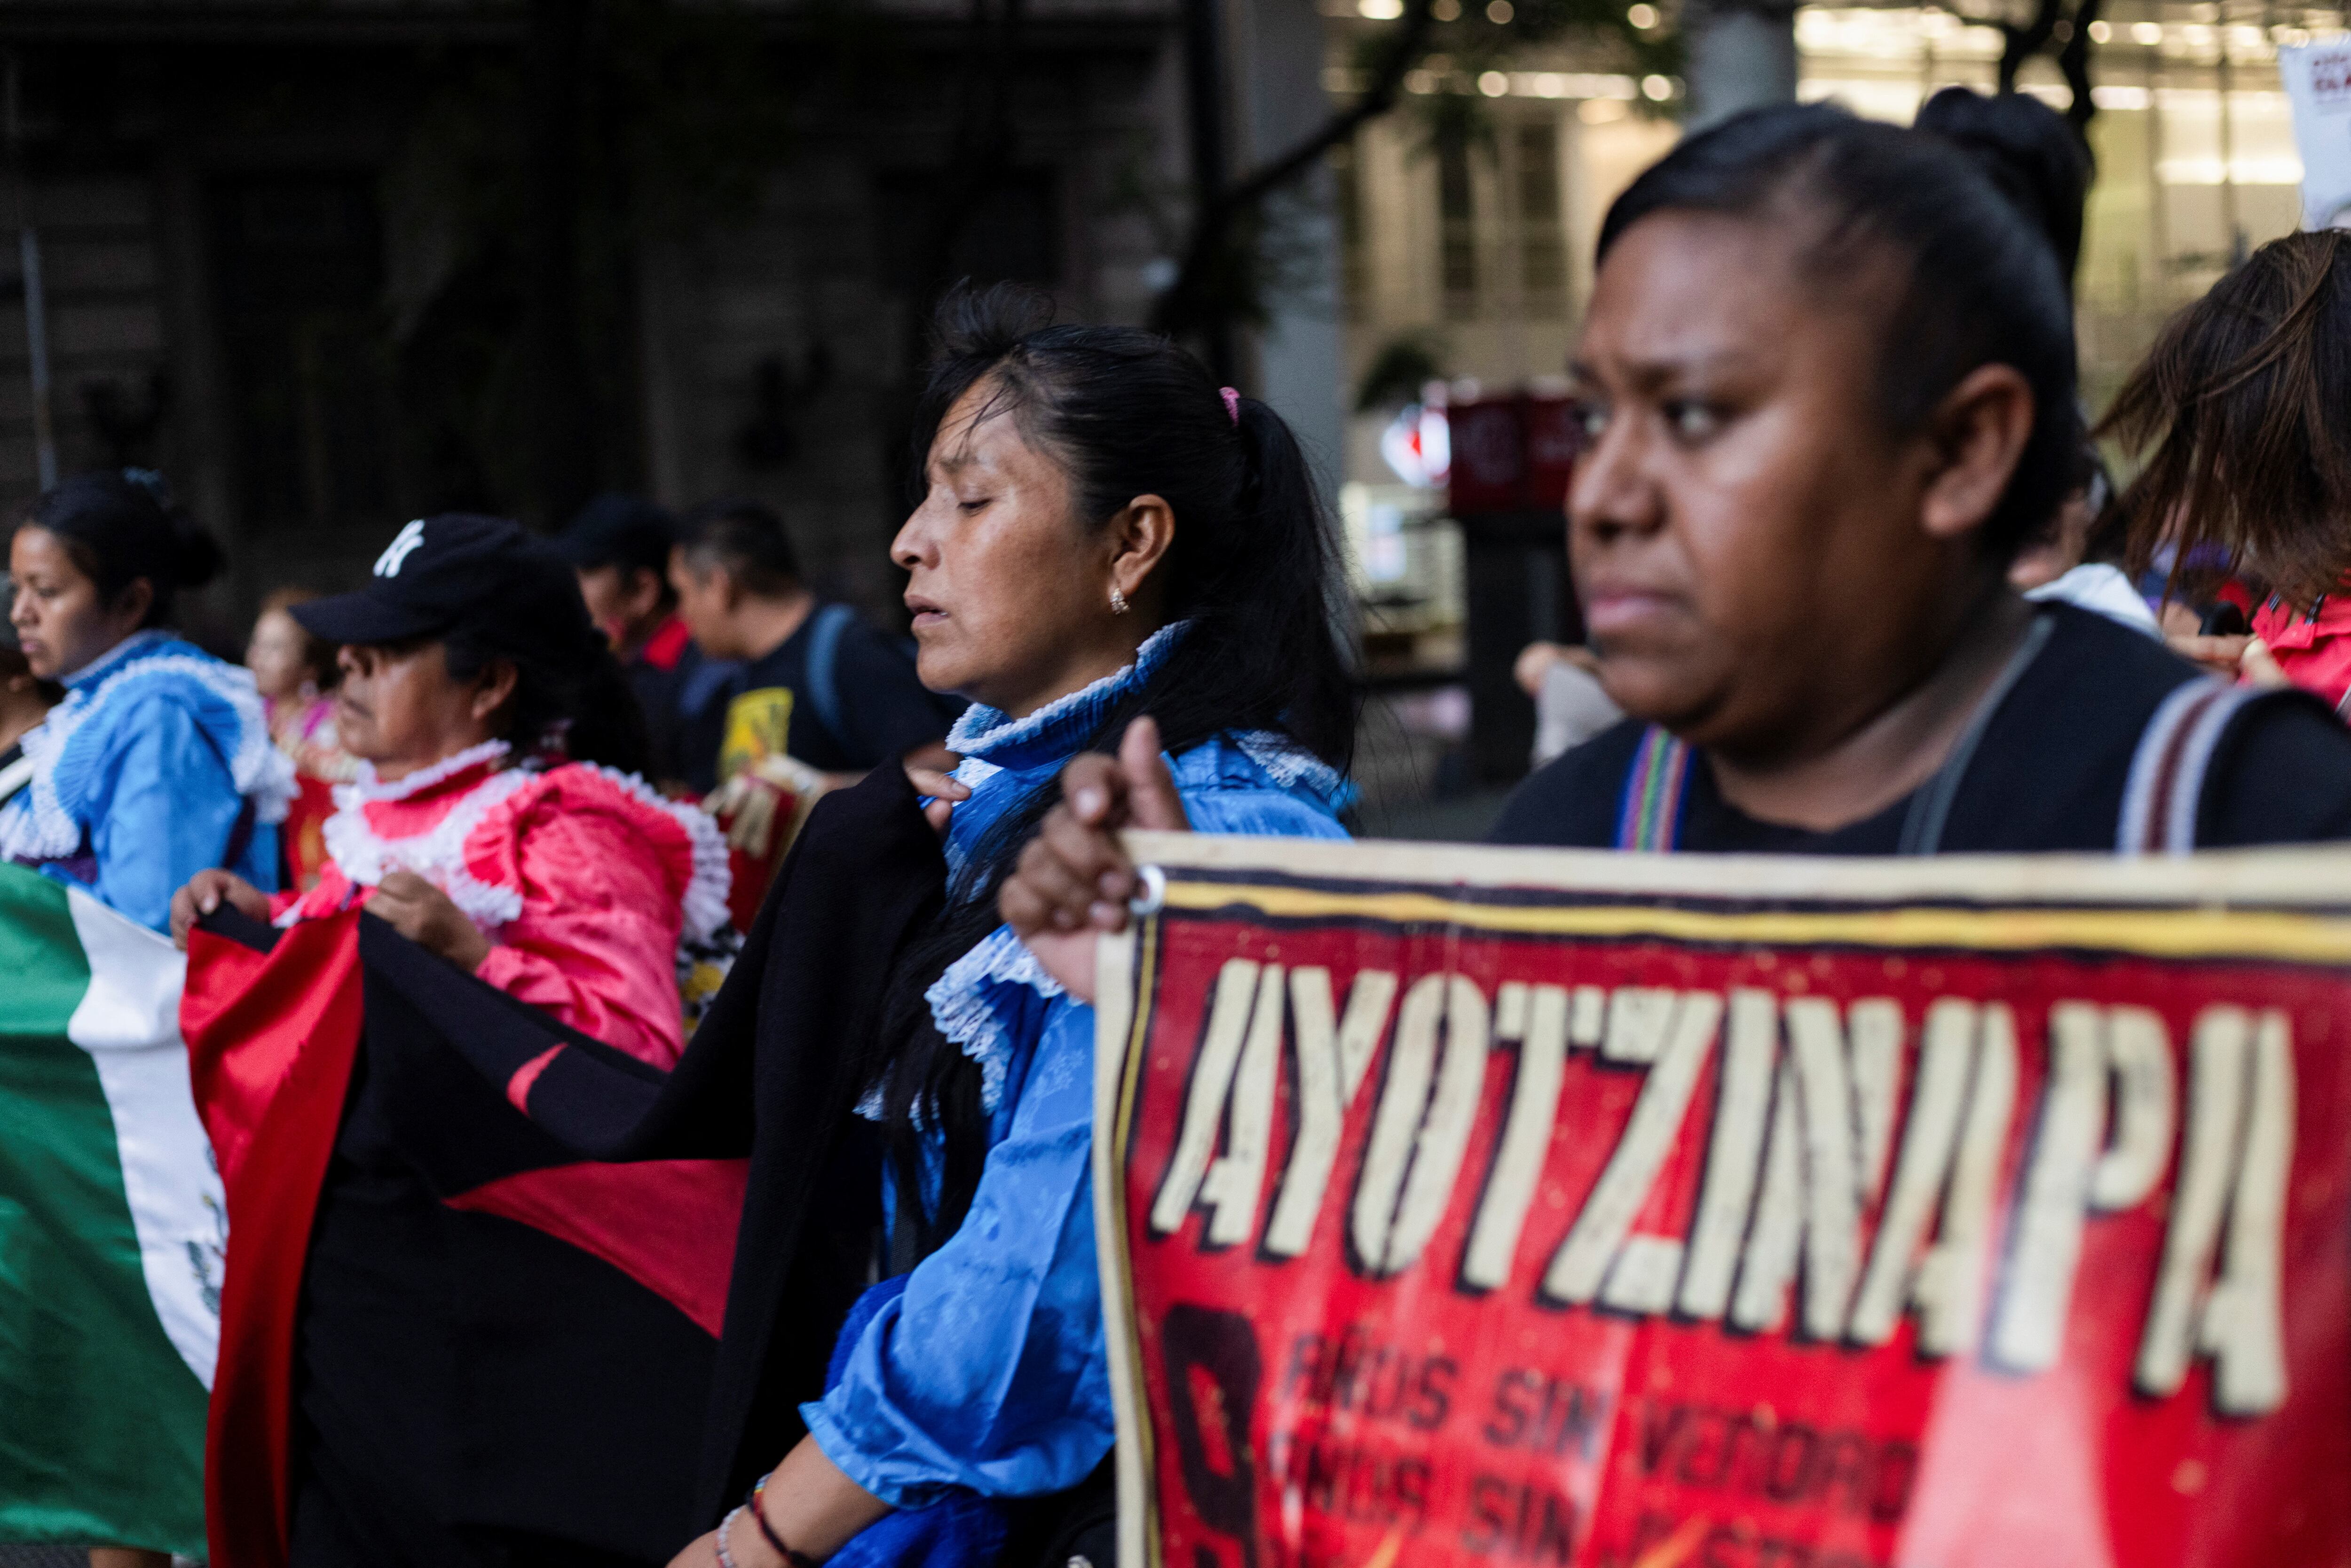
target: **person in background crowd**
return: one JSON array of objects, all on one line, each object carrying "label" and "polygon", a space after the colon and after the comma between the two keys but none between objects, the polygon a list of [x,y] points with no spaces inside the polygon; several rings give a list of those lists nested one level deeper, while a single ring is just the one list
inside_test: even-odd
[{"label": "person in background crowd", "polygon": [[[361,766],[325,832],[333,858],[318,887],[273,898],[227,872],[193,876],[172,904],[174,938],[225,902],[256,918],[313,920],[360,903],[410,940],[605,1044],[666,1071],[684,1049],[674,956],[726,922],[726,861],[713,824],[691,804],[664,799],[639,777],[644,746],[624,676],[587,614],[568,564],[510,520],[444,514],[408,524],[364,591],[297,604],[291,613],[313,634],[341,645],[337,729]],[[383,1561],[454,1565],[576,1560],[525,1521],[483,1517],[465,1479],[434,1468],[456,1446],[479,1442],[510,1469],[544,1463],[525,1446],[543,1413],[485,1411],[471,1400],[484,1375],[464,1359],[500,1309],[457,1280],[444,1227],[459,1225],[357,1108],[347,1113],[308,1253],[301,1345],[290,1561],[302,1567]],[[316,1350],[363,1345],[364,1365]]]},{"label": "person in background crowd", "polygon": [[945,728],[936,701],[925,688],[905,649],[843,604],[821,601],[802,580],[796,549],[780,516],[758,501],[731,500],[695,509],[681,527],[670,570],[683,620],[704,653],[741,662],[706,765],[713,785],[762,755],[789,755],[829,775],[854,777],[883,764],[911,760],[933,768],[952,764],[937,745]]},{"label": "person in background crowd", "polygon": [[296,791],[292,765],[272,743],[261,699],[249,673],[214,658],[167,632],[177,591],[207,582],[222,564],[217,545],[150,472],[78,475],[44,494],[13,532],[8,552],[15,591],[10,616],[31,674],[64,685],[67,696],[22,743],[33,768],[28,785],[0,809],[0,854],[84,888],[121,913],[159,931],[166,927],[172,892],[201,868],[227,866],[263,888],[277,886],[277,829]]},{"label": "person in background crowd", "polygon": [[706,703],[724,678],[724,671],[705,671],[705,661],[676,610],[677,599],[667,574],[676,522],[664,508],[646,499],[609,492],[593,498],[556,540],[557,549],[573,565],[589,613],[622,662],[644,719],[651,763],[648,776],[674,793],[691,788],[685,734],[689,698]]},{"label": "person in background crowd", "polygon": [[2149,635],[2161,635],[2155,612],[2116,561],[2121,553],[2109,476],[2095,448],[2085,444],[2081,463],[2087,478],[2072,491],[2053,517],[2026,540],[2010,565],[2009,582],[2031,601],[2059,600],[2104,615]]},{"label": "person in background crowd", "polygon": [[802,581],[796,550],[780,517],[756,500],[711,503],[690,515],[680,530],[670,569],[682,618],[705,654],[741,663],[711,721],[696,726],[688,779],[713,779],[705,805],[724,821],[734,855],[736,923],[747,930],[767,886],[816,798],[878,766],[905,764],[937,770],[954,763],[939,741],[946,724],[905,649],[868,624],[848,605],[820,601]]},{"label": "person in background crowd", "polygon": [[318,754],[323,778],[349,778],[352,767],[334,747],[332,688],[340,676],[335,645],[308,632],[289,612],[293,606],[319,598],[314,590],[287,587],[266,595],[250,634],[245,662],[263,699],[273,738],[299,766],[306,752]]},{"label": "person in background crowd", "polygon": [[[935,1568],[998,1562],[1008,1502],[1076,1489],[1109,1455],[1113,1438],[1090,1200],[1092,1016],[1044,977],[998,921],[995,888],[1058,796],[1054,779],[1071,754],[1116,744],[1171,759],[1173,786],[1202,825],[1219,831],[1336,837],[1354,716],[1347,663],[1332,634],[1340,558],[1298,443],[1271,409],[1217,386],[1196,361],[1163,340],[1131,329],[1046,326],[1026,295],[951,296],[917,430],[928,433],[925,497],[895,539],[925,685],[973,697],[949,744],[965,758],[955,779],[928,781],[949,871],[946,906],[902,955],[876,1041],[868,1103],[891,1152],[893,1256],[902,1273],[867,1293],[843,1328],[830,1393],[800,1409],[810,1430],[749,1500],[674,1560],[681,1568],[778,1568],[812,1556],[848,1568],[920,1561]],[[1081,1536],[1071,1553],[1108,1561],[1108,1541]]]},{"label": "person in background crowd", "polygon": [[[1630,718],[1530,777],[1506,804],[1492,841],[1636,850],[1817,853],[2167,850],[2351,838],[2351,735],[2305,695],[2220,686],[2147,637],[2064,603],[2028,606],[2005,581],[2011,555],[2064,497],[2079,446],[2071,314],[2056,259],[2040,232],[1948,146],[1823,105],[1753,110],[1686,140],[1620,195],[1602,227],[1593,293],[1573,367],[1592,438],[1570,488],[1570,554],[1603,684]],[[1077,995],[1092,990],[1092,930],[1121,926],[1135,880],[1112,830],[1184,826],[1155,766],[1089,757],[1071,765],[1061,807],[1004,890],[1001,907],[1047,969]],[[2201,788],[2156,789],[2155,779],[2197,779]]]},{"label": "person in background crowd", "polygon": [[30,785],[34,764],[25,756],[23,739],[65,695],[61,685],[34,674],[18,643],[12,624],[0,623],[0,807]]},{"label": "person in background crowd", "polygon": [[2137,565],[2171,550],[2174,594],[2198,594],[2230,576],[2260,584],[2247,635],[2198,636],[2185,625],[2184,651],[2255,683],[2288,680],[2344,712],[2351,695],[2351,235],[2329,230],[2290,235],[2262,246],[2170,322],[2117,395],[2100,430],[2147,462],[2120,498]]},{"label": "person in background crowd", "polygon": [[1513,665],[1513,679],[1536,704],[1537,731],[1531,750],[1531,765],[1538,767],[1617,722],[1623,715],[1600,686],[1596,672],[1596,658],[1588,648],[1537,640],[1523,648]]},{"label": "person in background crowd", "polygon": [[289,612],[293,606],[320,597],[312,590],[286,587],[266,596],[249,638],[246,663],[263,698],[274,742],[294,763],[299,792],[280,829],[286,886],[304,890],[315,884],[327,861],[322,828],[333,810],[332,787],[356,776],[356,761],[340,747],[335,728],[332,688],[340,676],[335,644],[310,634]]}]

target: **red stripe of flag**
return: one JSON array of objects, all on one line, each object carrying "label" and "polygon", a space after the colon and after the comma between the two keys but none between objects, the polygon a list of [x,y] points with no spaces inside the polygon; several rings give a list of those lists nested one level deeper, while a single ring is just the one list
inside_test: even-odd
[{"label": "red stripe of flag", "polygon": [[309,1234],[339,1128],[359,1038],[363,1005],[355,912],[293,927],[267,955],[202,931],[193,932],[182,1015],[195,1097],[223,1173],[231,1233],[222,1296],[220,1354],[209,1411],[205,1488],[209,1556],[220,1568],[281,1568],[287,1562],[294,1331]]}]

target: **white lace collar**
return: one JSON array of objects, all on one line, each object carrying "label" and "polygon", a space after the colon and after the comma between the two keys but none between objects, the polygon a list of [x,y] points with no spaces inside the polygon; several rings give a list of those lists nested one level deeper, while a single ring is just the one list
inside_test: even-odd
[{"label": "white lace collar", "polygon": [[[506,743],[494,741],[389,785],[374,785],[380,794],[362,798],[356,784],[337,787],[338,810],[322,827],[325,846],[335,863],[354,884],[373,887],[392,871],[410,870],[443,890],[486,934],[522,915],[520,890],[478,880],[466,867],[465,841],[488,813],[541,775],[506,768],[472,785],[433,826],[404,836],[386,836],[370,821],[364,808],[374,800],[404,797],[392,794],[429,770],[437,773],[436,783],[507,753]],[[728,897],[731,872],[726,844],[714,820],[692,802],[667,800],[636,776],[597,766],[592,771],[643,806],[667,815],[687,834],[693,865],[681,896],[682,940],[705,940],[730,921]],[[299,907],[281,919],[290,925]]]},{"label": "white lace collar", "polygon": [[957,720],[945,742],[950,752],[1015,766],[1034,752],[1055,758],[1074,751],[1133,685],[1150,677],[1188,628],[1190,622],[1175,622],[1155,632],[1138,647],[1133,662],[1081,688],[1065,695],[1017,719],[984,704],[973,703]]},{"label": "white lace collar", "polygon": [[[339,786],[335,792],[339,809],[322,826],[325,849],[338,868],[355,885],[372,888],[393,871],[411,871],[443,891],[486,934],[521,915],[523,904],[518,891],[482,882],[465,869],[465,841],[486,813],[528,782],[531,777],[519,768],[493,772],[470,788],[434,824],[413,834],[386,837],[369,821],[360,784]],[[391,786],[373,786],[378,789],[401,788],[418,776],[413,775]],[[447,768],[441,764],[443,780],[460,770]],[[475,757],[466,766],[477,765],[484,758]]]},{"label": "white lace collar", "polygon": [[354,802],[398,801],[418,795],[485,762],[504,758],[512,749],[508,742],[494,738],[465,748],[423,768],[416,769],[392,782],[379,781],[373,763],[360,761],[354,780],[336,789],[338,806],[344,804],[346,798]]},{"label": "white lace collar", "polygon": [[170,640],[168,632],[157,628],[149,628],[132,633],[76,670],[61,674],[58,682],[71,689],[84,686],[103,676],[112,669],[156,643]]}]

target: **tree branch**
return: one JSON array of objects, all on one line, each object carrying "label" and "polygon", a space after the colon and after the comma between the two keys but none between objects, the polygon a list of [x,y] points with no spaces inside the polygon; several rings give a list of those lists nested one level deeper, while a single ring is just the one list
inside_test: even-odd
[{"label": "tree branch", "polygon": [[2015,93],[2022,67],[2031,57],[2043,49],[2053,36],[2055,27],[2063,14],[2063,0],[2038,0],[2034,20],[2022,27],[2004,22],[1997,24],[2004,40],[2003,52],[1998,67],[1998,90],[2004,94]]},{"label": "tree branch", "polygon": [[1399,26],[1385,38],[1372,68],[1372,80],[1353,102],[1289,149],[1220,192],[1202,192],[1179,274],[1154,308],[1153,326],[1159,330],[1181,333],[1206,320],[1208,280],[1237,222],[1284,186],[1301,176],[1334,148],[1350,141],[1363,125],[1394,110],[1406,77],[1426,49],[1434,22],[1431,0],[1407,0]]},{"label": "tree branch", "polygon": [[1412,0],[1392,45],[1375,71],[1374,83],[1356,101],[1275,160],[1259,168],[1226,193],[1224,199],[1228,205],[1244,206],[1259,202],[1301,173],[1335,147],[1349,141],[1363,125],[1394,109],[1404,80],[1424,49],[1432,19],[1431,0]]},{"label": "tree branch", "polygon": [[2086,129],[2096,111],[2090,72],[2092,51],[2091,27],[2100,19],[2105,0],[2078,0],[2070,35],[2057,57],[2057,63],[2073,96],[2065,117],[2086,142]]}]

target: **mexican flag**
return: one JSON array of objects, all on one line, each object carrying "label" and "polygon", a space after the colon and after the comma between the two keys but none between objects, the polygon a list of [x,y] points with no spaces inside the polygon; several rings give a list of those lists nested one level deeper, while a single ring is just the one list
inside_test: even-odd
[{"label": "mexican flag", "polygon": [[206,1400],[217,1348],[227,1216],[222,1184],[192,1097],[188,1061],[177,1023],[185,962],[167,940],[82,894],[17,865],[0,866],[0,1541],[117,1543],[202,1555]]}]

